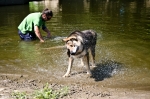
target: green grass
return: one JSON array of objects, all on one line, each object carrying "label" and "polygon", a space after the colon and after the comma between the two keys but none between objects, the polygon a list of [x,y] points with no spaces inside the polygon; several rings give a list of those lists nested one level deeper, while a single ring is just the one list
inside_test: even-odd
[{"label": "green grass", "polygon": [[12,99],[29,99],[29,97],[33,97],[30,99],[58,99],[58,98],[66,96],[68,93],[68,87],[64,87],[60,89],[56,90],[54,90],[51,88],[49,88],[49,84],[47,83],[43,89],[39,90],[36,90],[35,93],[34,91],[32,95],[28,95],[24,92],[14,92],[10,95],[14,98]]}]

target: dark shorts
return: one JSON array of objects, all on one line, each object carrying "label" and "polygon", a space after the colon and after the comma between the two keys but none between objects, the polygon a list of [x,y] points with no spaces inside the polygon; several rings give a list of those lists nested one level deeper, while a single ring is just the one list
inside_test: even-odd
[{"label": "dark shorts", "polygon": [[27,34],[23,34],[19,29],[18,33],[22,41],[23,40],[27,41],[36,40],[37,39],[36,35],[34,34],[36,33],[30,32],[25,33]]}]

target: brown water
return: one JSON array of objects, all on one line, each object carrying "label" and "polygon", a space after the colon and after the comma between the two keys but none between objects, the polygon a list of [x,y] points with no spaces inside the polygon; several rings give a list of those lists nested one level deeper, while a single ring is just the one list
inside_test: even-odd
[{"label": "brown water", "polygon": [[[131,88],[145,90],[150,90],[150,1],[148,0],[134,1],[136,0],[70,0],[44,0],[46,1],[31,2],[27,5],[5,6],[0,6],[0,73],[19,73],[31,75],[40,75],[40,77],[47,78],[51,80],[54,79],[60,82],[66,81],[66,80],[61,77],[65,74],[67,68],[68,60],[66,53],[66,49],[62,48],[65,42],[62,42],[62,38],[66,37],[73,31],[77,29],[80,30],[91,29],[95,30],[98,34],[97,44],[96,51],[96,61],[97,67],[92,68],[93,78],[87,79],[84,74],[85,68],[81,68],[77,59],[72,70],[72,77],[68,78],[67,81],[81,83],[87,82],[99,84],[101,86],[125,88]],[[32,42],[21,42],[19,37],[17,33],[17,28],[20,23],[26,15],[32,12],[41,11],[47,7],[54,11],[54,16],[51,21],[47,23],[47,27],[51,30],[52,35],[52,39],[47,39],[45,43],[41,43],[37,40]],[[79,74],[78,72],[84,72]],[[46,36],[43,32],[41,33]]]}]

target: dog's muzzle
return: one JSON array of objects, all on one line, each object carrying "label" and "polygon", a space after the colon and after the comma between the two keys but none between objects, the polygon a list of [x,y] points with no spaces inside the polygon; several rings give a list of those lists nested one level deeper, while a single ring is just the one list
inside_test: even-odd
[{"label": "dog's muzzle", "polygon": [[76,54],[78,51],[79,47],[78,46],[76,47],[71,51],[70,50],[70,55],[76,55]]},{"label": "dog's muzzle", "polygon": [[70,53],[71,55],[75,55],[76,53],[71,51]]}]

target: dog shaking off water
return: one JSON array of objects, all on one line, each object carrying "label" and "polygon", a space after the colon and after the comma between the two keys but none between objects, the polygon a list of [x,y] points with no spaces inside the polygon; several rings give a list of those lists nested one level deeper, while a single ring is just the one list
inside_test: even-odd
[{"label": "dog shaking off water", "polygon": [[81,64],[86,66],[87,70],[87,74],[91,75],[91,73],[89,63],[89,53],[91,53],[92,66],[95,66],[95,50],[97,35],[94,31],[90,30],[86,30],[82,31],[75,31],[70,34],[67,38],[63,39],[63,41],[67,44],[65,44],[67,48],[68,51],[67,52],[68,58],[69,56],[69,61],[68,68],[66,74],[62,77],[68,77],[71,71],[72,65],[75,57],[76,58],[81,58]]}]

